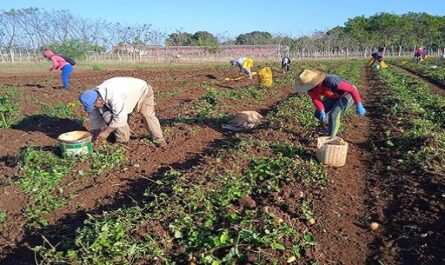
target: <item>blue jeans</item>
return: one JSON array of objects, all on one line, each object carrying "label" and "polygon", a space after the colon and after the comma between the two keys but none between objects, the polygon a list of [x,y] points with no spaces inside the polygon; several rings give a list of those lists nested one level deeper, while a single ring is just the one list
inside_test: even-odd
[{"label": "blue jeans", "polygon": [[68,89],[69,87],[69,78],[73,70],[73,68],[71,64],[66,64],[66,65],[62,67],[61,72],[62,72],[61,75],[62,80],[64,89]]}]

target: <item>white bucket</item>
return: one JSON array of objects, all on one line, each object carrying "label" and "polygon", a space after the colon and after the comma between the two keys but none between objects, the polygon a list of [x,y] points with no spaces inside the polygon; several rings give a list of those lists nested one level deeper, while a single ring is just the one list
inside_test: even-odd
[{"label": "white bucket", "polygon": [[324,136],[317,139],[317,145],[316,156],[319,161],[326,164],[336,167],[340,167],[344,165],[346,161],[348,147],[348,143],[341,138],[337,137]]}]

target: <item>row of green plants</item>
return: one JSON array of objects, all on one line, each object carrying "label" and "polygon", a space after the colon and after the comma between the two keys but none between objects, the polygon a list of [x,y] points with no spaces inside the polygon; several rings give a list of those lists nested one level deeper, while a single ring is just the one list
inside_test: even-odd
[{"label": "row of green plants", "polygon": [[51,118],[68,118],[73,119],[82,125],[84,121],[82,118],[76,118],[76,109],[74,103],[68,104],[59,103],[51,106],[38,102],[36,103],[40,106],[37,112],[29,116],[19,119],[20,108],[18,105],[17,100],[20,93],[19,87],[11,86],[2,86],[0,92],[0,128],[6,129],[7,128],[25,126],[39,122],[42,122]]},{"label": "row of green plants", "polygon": [[445,117],[443,114],[445,107],[445,98],[431,93],[426,84],[414,78],[408,77],[396,69],[390,69],[392,70],[379,72],[379,76],[389,88],[383,105],[386,111],[387,116],[397,121],[392,127],[386,131],[387,140],[385,141],[386,147],[393,149],[402,151],[402,157],[400,162],[415,171],[422,171],[427,173],[443,175],[445,171],[443,164],[445,160]]},{"label": "row of green plants", "polygon": [[69,104],[61,103],[57,103],[54,105],[48,105],[38,102],[36,104],[40,105],[39,110],[32,114],[21,119],[16,121],[12,126],[15,127],[26,127],[31,125],[33,126],[40,123],[47,122],[51,122],[51,119],[71,119],[81,125],[84,123],[84,118],[79,118],[77,114],[77,110],[76,105],[78,103],[67,103]]},{"label": "row of green plants", "polygon": [[19,108],[16,103],[16,98],[20,95],[20,91],[18,87],[7,85],[0,85],[0,128],[4,129],[9,128],[13,125],[17,118]]},{"label": "row of green plants", "polygon": [[444,60],[441,60],[437,58],[427,58],[426,60],[421,62],[422,63],[417,63],[411,60],[398,60],[390,61],[395,64],[401,66],[419,74],[424,77],[430,78],[439,82],[445,85],[445,64]]},{"label": "row of green plants", "polygon": [[229,100],[233,104],[237,104],[233,102],[239,102],[242,100],[252,100],[255,102],[260,102],[264,100],[267,95],[271,95],[276,92],[273,90],[269,90],[261,89],[256,86],[250,86],[242,88],[233,89],[229,90],[219,90],[211,86],[206,86],[206,92],[202,98],[197,99],[192,102],[192,115],[198,120],[202,120],[212,118],[222,117],[227,110],[228,106],[223,103],[223,100]]},{"label": "row of green plants", "polygon": [[[28,219],[27,226],[35,228],[48,225],[45,215],[53,211],[66,205],[67,201],[73,194],[67,194],[65,188],[71,184],[63,180],[69,175],[75,179],[80,178],[86,178],[104,173],[104,172],[123,165],[124,157],[124,150],[120,147],[113,147],[108,145],[96,149],[90,157],[60,157],[52,150],[45,150],[44,148],[33,146],[26,148],[21,154],[19,160],[19,177],[18,182],[23,192],[30,197],[32,204],[28,205],[24,212]],[[75,167],[79,164],[83,165],[82,168]]]}]

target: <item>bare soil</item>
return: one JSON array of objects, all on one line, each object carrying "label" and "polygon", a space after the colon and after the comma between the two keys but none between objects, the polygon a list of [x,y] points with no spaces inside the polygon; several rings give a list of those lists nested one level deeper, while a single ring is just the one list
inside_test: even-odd
[{"label": "bare soil", "polygon": [[[217,120],[209,119],[198,123],[187,119],[178,124],[170,125],[182,114],[186,111],[192,100],[202,97],[206,92],[205,83],[220,90],[229,90],[258,84],[256,80],[224,81],[224,77],[237,75],[237,71],[223,70],[210,70],[202,68],[195,70],[179,70],[141,71],[120,70],[103,72],[74,72],[71,79],[72,87],[68,90],[58,89],[59,76],[54,74],[49,78],[47,73],[34,73],[23,76],[0,75],[0,83],[18,87],[20,94],[17,101],[20,108],[19,117],[29,116],[36,112],[42,104],[50,106],[59,103],[76,102],[80,92],[99,84],[104,80],[116,76],[132,76],[146,80],[155,89],[156,112],[164,130],[168,128],[166,134],[167,148],[157,148],[145,139],[146,130],[138,115],[132,115],[129,122],[132,129],[132,139],[126,147],[125,170],[113,171],[91,179],[79,179],[73,176],[67,176],[63,181],[65,194],[75,194],[67,199],[67,205],[45,216],[52,228],[57,227],[55,231],[41,231],[37,234],[25,227],[26,221],[23,211],[32,201],[21,191],[17,184],[0,185],[0,209],[7,214],[6,225],[0,226],[0,256],[5,264],[33,263],[34,259],[31,248],[42,241],[41,234],[70,234],[81,224],[87,214],[121,207],[143,196],[144,189],[147,177],[165,172],[170,167],[181,169],[189,168],[196,164],[202,157],[224,143],[225,139],[229,138],[234,134],[221,129],[221,125]],[[50,118],[41,123],[0,130],[0,137],[2,144],[0,151],[0,180],[18,179],[17,162],[21,150],[30,145],[42,146],[50,150],[56,150],[58,144],[56,138],[61,133],[74,130],[84,130],[90,128],[87,121],[86,128],[69,119]],[[291,92],[291,87],[274,88],[277,92],[261,101],[245,100],[240,101],[226,100],[221,104],[226,104],[228,113],[246,110],[255,110],[264,114],[280,101],[289,96]],[[156,95],[176,89],[179,93],[161,97],[156,101]],[[78,115],[85,115],[79,106]]]},{"label": "bare soil", "polygon": [[[344,131],[340,136],[350,143],[347,163],[344,167],[329,169],[329,184],[322,190],[304,191],[305,200],[313,202],[316,219],[311,229],[317,241],[317,245],[312,252],[304,253],[306,262],[317,260],[322,264],[445,264],[445,223],[444,212],[445,176],[418,174],[397,165],[398,154],[379,149],[390,121],[386,120],[379,108],[386,87],[374,77],[372,72],[363,69],[361,80],[361,95],[368,113],[366,117],[353,117],[344,122]],[[197,123],[192,120],[172,125],[178,115],[185,111],[192,100],[202,97],[207,91],[203,83],[222,90],[234,89],[254,84],[253,80],[243,80],[236,82],[225,82],[224,77],[234,75],[234,71],[200,69],[196,70],[162,70],[138,71],[120,70],[105,72],[75,72],[72,78],[73,88],[67,91],[53,88],[59,80],[55,74],[51,79],[46,73],[34,73],[26,76],[0,75],[0,84],[10,84],[18,87],[22,93],[19,99],[21,116],[32,115],[40,107],[35,101],[50,105],[76,101],[79,92],[114,76],[133,76],[147,80],[158,94],[177,88],[180,92],[169,97],[160,97],[156,110],[164,129],[170,129],[166,135],[168,147],[164,149],[154,147],[144,139],[145,130],[140,119],[135,114],[131,119],[130,126],[133,131],[133,138],[126,147],[126,170],[113,171],[93,179],[83,180],[68,176],[64,181],[70,183],[66,193],[75,194],[64,207],[46,216],[50,223],[47,229],[37,233],[25,227],[26,221],[22,211],[31,202],[16,184],[1,184],[0,189],[0,209],[7,213],[6,225],[0,227],[0,264],[34,264],[33,247],[42,242],[41,235],[72,235],[89,213],[96,213],[123,207],[141,199],[150,176],[159,176],[171,167],[179,169],[188,169],[199,163],[206,163],[206,155],[226,144],[234,134],[220,130],[219,121],[210,119]],[[53,150],[57,148],[56,138],[59,133],[80,128],[78,124],[69,120],[54,119],[46,124],[37,124],[0,131],[0,181],[17,178],[17,160],[20,152],[24,147],[35,144]],[[270,206],[271,210],[277,207],[276,200],[286,201],[283,218],[290,218],[298,213],[299,197],[301,186],[297,183],[285,187],[281,193],[266,197],[244,197],[237,202],[238,209]],[[291,94],[291,87],[276,87],[277,93],[259,102],[246,100],[241,102],[226,101],[227,111],[256,110],[264,114]],[[270,140],[305,136],[296,132],[292,135],[262,128],[255,136]],[[166,232],[160,224],[152,223],[148,229],[162,233]],[[369,228],[371,221],[381,225],[375,232]],[[295,224],[304,228],[307,224]],[[248,262],[255,264],[254,258]]]},{"label": "bare soil", "polygon": [[[399,150],[389,151],[383,147],[386,131],[393,128],[392,121],[383,115],[380,102],[383,100],[386,88],[382,82],[376,79],[373,72],[364,69],[361,80],[361,94],[368,112],[365,118],[355,117],[345,123],[346,131],[340,136],[350,142],[346,166],[330,170],[330,183],[317,200],[314,209],[319,215],[315,233],[321,253],[318,259],[324,264],[445,264],[445,226],[443,197],[445,193],[445,176],[429,174],[404,167],[398,161],[403,153]],[[441,88],[429,83],[432,92],[441,94]],[[372,230],[369,225],[373,222],[379,224],[377,230]]]}]

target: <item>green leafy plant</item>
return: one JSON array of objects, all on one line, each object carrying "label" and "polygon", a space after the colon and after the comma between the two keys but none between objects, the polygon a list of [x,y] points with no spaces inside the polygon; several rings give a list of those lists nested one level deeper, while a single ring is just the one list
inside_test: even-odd
[{"label": "green leafy plant", "polygon": [[96,63],[92,65],[92,71],[95,72],[99,72],[103,70],[103,66],[99,64]]},{"label": "green leafy plant", "polygon": [[0,211],[0,225],[6,221],[6,213],[2,211]]},{"label": "green leafy plant", "polygon": [[10,95],[3,95],[5,96],[0,96],[0,128],[9,128],[12,124],[16,114],[17,114],[18,110],[18,108],[14,102],[14,101]]},{"label": "green leafy plant", "polygon": [[59,195],[63,194],[63,189],[59,189],[59,184],[64,176],[67,175],[72,164],[72,160],[61,159],[53,154],[52,152],[42,150],[37,147],[29,147],[23,151],[20,157],[20,171],[23,177],[19,181],[21,187],[24,192],[30,194],[34,202],[34,205],[30,205],[24,210],[30,221],[30,225],[35,226],[46,225],[47,221],[42,217],[46,214],[65,205],[65,200]]},{"label": "green leafy plant", "polygon": [[83,118],[76,118],[75,104],[70,103],[68,104],[58,103],[52,106],[50,106],[40,103],[41,105],[40,110],[35,113],[20,120],[15,123],[16,126],[26,126],[34,123],[41,122],[50,121],[50,117],[51,118],[72,119],[81,125],[85,122]]},{"label": "green leafy plant", "polygon": [[99,175],[111,169],[122,166],[124,162],[124,157],[125,153],[123,147],[116,145],[112,145],[105,143],[98,148],[93,152],[91,162],[91,169],[93,174]]}]

